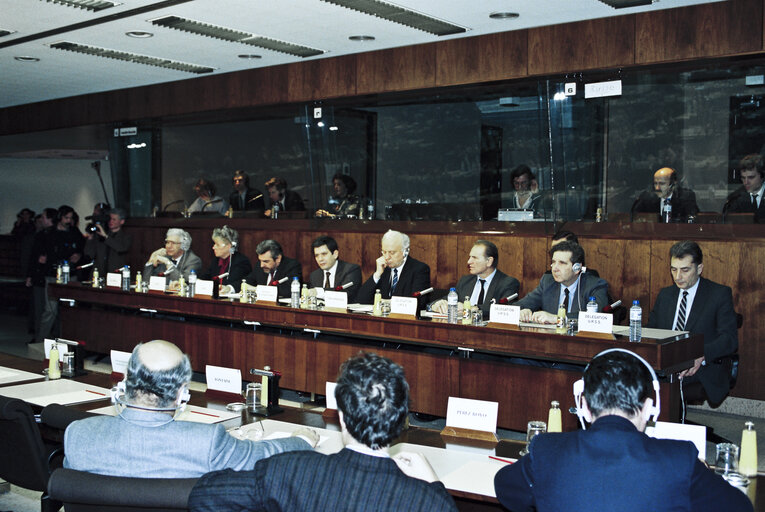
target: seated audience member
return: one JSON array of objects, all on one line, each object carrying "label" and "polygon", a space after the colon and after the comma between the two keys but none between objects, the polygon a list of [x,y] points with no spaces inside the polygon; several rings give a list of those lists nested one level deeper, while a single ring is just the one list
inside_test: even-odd
[{"label": "seated audience member", "polygon": [[350,287],[346,289],[349,304],[354,302],[361,285],[362,276],[360,266],[356,264],[346,262],[339,259],[339,250],[337,242],[329,236],[323,235],[316,238],[312,243],[314,255],[319,268],[311,272],[309,279],[311,288],[322,288],[326,290],[334,290],[339,286],[352,283]]},{"label": "seated audience member", "polygon": [[535,210],[542,196],[539,191],[538,183],[536,178],[530,168],[526,164],[521,164],[511,171],[510,178],[513,185],[514,195],[512,208],[530,210]]},{"label": "seated audience member", "polygon": [[675,222],[685,222],[689,216],[695,216],[699,211],[696,201],[695,193],[691,190],[678,185],[678,174],[673,168],[665,167],[656,171],[654,175],[654,187],[652,191],[643,191],[631,208],[633,212],[650,213],[656,213],[660,221],[667,202],[671,207],[671,220]]},{"label": "seated audience member", "polygon": [[228,205],[225,199],[216,195],[216,187],[211,181],[201,178],[194,187],[197,197],[188,208],[188,212],[193,213],[198,212],[202,213],[207,212],[216,212],[225,215],[228,209]]},{"label": "seated audience member", "polygon": [[734,354],[738,348],[736,315],[734,309],[731,288],[700,277],[704,267],[702,250],[696,242],[682,241],[673,245],[670,250],[670,271],[675,284],[660,290],[649,318],[648,327],[686,331],[696,334],[704,334],[704,355],[696,360],[693,367],[680,373],[681,383],[686,399],[694,401],[706,399],[712,407],[718,406],[728,394],[730,385],[728,368],[719,359]]},{"label": "seated audience member", "polygon": [[239,440],[229,434],[221,424],[207,424],[176,420],[178,412],[182,410],[188,400],[188,387],[192,374],[189,358],[172,343],[162,340],[155,340],[135,346],[129,361],[124,382],[113,390],[118,416],[98,416],[72,422],[65,431],[65,467],[77,470],[106,475],[147,478],[193,478],[212,471],[229,468],[240,470],[251,470],[258,460],[286,451],[309,450],[319,439],[307,429],[296,432],[302,436],[269,441]]},{"label": "seated audience member", "polygon": [[299,194],[287,188],[287,181],[280,177],[273,177],[265,183],[271,203],[271,208],[264,213],[268,217],[272,217],[274,210],[279,211],[305,211],[305,206],[303,200]]},{"label": "seated audience member", "polygon": [[376,288],[380,290],[383,299],[389,299],[393,296],[412,297],[415,292],[422,291],[430,287],[430,269],[428,265],[409,256],[410,243],[409,236],[390,229],[383,235],[381,243],[382,254],[376,261],[376,269],[374,273],[362,286],[358,295],[359,302],[369,305],[373,302]]},{"label": "seated audience member", "polygon": [[93,223],[95,232],[86,230],[85,239],[84,254],[92,259],[95,267],[102,277],[108,272],[114,272],[127,264],[128,256],[132,242],[132,236],[123,229],[126,218],[126,212],[120,208],[108,210],[108,214],[104,214],[108,219],[107,223],[108,233],[102,223]]},{"label": "seated audience member", "polygon": [[265,211],[265,204],[263,194],[257,189],[249,187],[249,177],[244,171],[236,170],[233,176],[233,185],[234,189],[229,198],[229,202],[234,211],[240,211],[249,210],[254,211]]},{"label": "seated audience member", "polygon": [[187,282],[191,270],[200,273],[202,266],[202,260],[190,249],[192,240],[190,235],[182,229],[171,228],[166,232],[165,247],[154,251],[151,255],[143,270],[143,280],[148,281],[150,277],[164,275],[168,284],[177,282],[182,275]]},{"label": "seated audience member", "polygon": [[757,154],[753,154],[743,157],[739,163],[742,186],[731,194],[728,198],[722,212],[753,213],[755,222],[759,223],[765,221],[765,202],[762,201],[762,197],[765,190],[765,185],[763,181],[765,174],[763,167],[763,159],[761,155]]},{"label": "seated audience member", "polygon": [[302,267],[299,261],[285,256],[279,243],[274,240],[264,240],[257,245],[256,252],[258,254],[259,268],[254,268],[246,278],[247,283],[251,285],[269,285],[286,277],[288,279],[278,285],[278,297],[290,297],[290,288],[293,277],[297,277],[302,284]]},{"label": "seated audience member", "polygon": [[31,235],[35,233],[35,223],[34,225],[35,212],[28,208],[24,208],[17,214],[17,218],[12,228],[11,235],[20,238],[22,238],[27,235]]},{"label": "seated audience member", "polygon": [[424,458],[418,454],[402,453],[391,459],[386,448],[399,436],[407,418],[409,389],[402,368],[388,359],[368,353],[351,358],[343,364],[335,392],[345,448],[338,453],[329,455],[312,452],[281,454],[259,462],[252,471],[220,471],[203,476],[194,487],[189,498],[189,507],[192,512],[259,510],[276,510],[310,512],[343,511],[349,512],[360,511],[392,512],[407,511],[457,511],[455,504]]},{"label": "seated audience member", "polygon": [[315,216],[320,217],[342,218],[350,215],[359,216],[360,200],[359,196],[354,194],[357,186],[355,181],[351,176],[337,172],[332,178],[333,184],[333,192],[332,197],[325,209],[320,209],[316,211]]},{"label": "seated audience member", "polygon": [[[497,269],[499,255],[496,245],[489,241],[483,240],[477,240],[471,250],[467,263],[469,274],[461,277],[456,286],[460,309],[462,309],[463,298],[469,297],[471,305],[477,306],[483,311],[484,319],[488,319],[493,298],[496,302],[519,292],[520,284],[518,280],[505,274]],[[448,306],[446,299],[440,299],[431,304],[431,310],[446,314]]]},{"label": "seated audience member", "polygon": [[494,481],[497,498],[510,511],[558,512],[592,510],[629,512],[690,510],[697,511],[752,511],[752,504],[744,493],[733,487],[698,460],[698,451],[691,442],[650,438],[643,432],[649,418],[655,412],[653,378],[646,364],[632,353],[622,349],[612,349],[597,355],[585,369],[583,379],[583,396],[576,401],[584,420],[593,424],[589,429],[562,433],[549,433],[534,437],[528,448],[529,453],[513,464],[504,466],[496,475]]},{"label": "seated audience member", "polygon": [[241,287],[241,282],[252,272],[252,266],[249,259],[238,251],[238,235],[237,231],[224,225],[223,227],[214,229],[212,236],[214,257],[207,272],[202,274],[200,278],[209,280],[223,274],[229,274],[220,280],[219,284],[223,293],[234,291],[239,292]]},{"label": "seated audience member", "polygon": [[558,309],[561,304],[565,305],[568,313],[576,313],[585,311],[589,297],[594,296],[600,312],[608,303],[607,294],[608,285],[605,280],[589,275],[586,271],[584,250],[577,244],[566,241],[558,244],[550,249],[552,273],[543,275],[537,287],[516,304],[521,307],[520,318],[522,322],[530,322],[551,324],[556,323]]}]

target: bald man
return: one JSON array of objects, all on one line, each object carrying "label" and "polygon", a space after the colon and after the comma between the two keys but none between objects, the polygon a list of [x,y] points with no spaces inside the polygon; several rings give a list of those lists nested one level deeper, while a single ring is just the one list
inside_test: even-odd
[{"label": "bald man", "polygon": [[117,416],[98,416],[76,421],[70,424],[65,431],[65,467],[105,475],[148,478],[195,478],[211,471],[223,469],[250,470],[259,460],[281,452],[311,449],[319,439],[314,432],[303,429],[295,436],[281,440],[259,441],[239,440],[227,433],[222,424],[207,424],[176,420],[189,398],[188,389],[192,374],[189,358],[171,342],[157,340],[137,345],[129,359],[125,380],[112,391]]},{"label": "bald man", "polygon": [[669,222],[686,222],[689,216],[696,216],[699,211],[696,201],[695,193],[691,190],[678,185],[678,172],[670,167],[663,167],[654,172],[653,191],[643,191],[633,206],[632,211],[644,213],[656,213],[660,221],[664,219],[665,208],[669,205],[671,209],[669,216]]}]

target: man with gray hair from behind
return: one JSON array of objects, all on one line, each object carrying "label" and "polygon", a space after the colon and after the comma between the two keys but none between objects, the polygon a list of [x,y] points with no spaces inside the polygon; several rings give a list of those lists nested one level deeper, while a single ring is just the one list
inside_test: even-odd
[{"label": "man with gray hair from behind", "polygon": [[289,438],[265,441],[239,440],[227,433],[222,424],[206,424],[187,421],[177,421],[178,413],[183,410],[190,396],[188,389],[192,374],[190,359],[174,344],[162,339],[136,345],[129,360],[125,380],[112,389],[112,400],[118,413],[116,416],[96,416],[72,422],[65,431],[65,467],[105,475],[147,478],[194,478],[211,471],[223,469],[251,470],[257,461],[278,453],[297,450],[310,450],[318,441],[317,435],[308,429],[302,429]]},{"label": "man with gray hair from behind", "polygon": [[176,228],[169,228],[166,235],[164,247],[156,250],[152,253],[143,270],[143,280],[148,281],[151,276],[165,276],[167,284],[177,282],[182,275],[187,282],[192,269],[198,274],[202,267],[202,261],[191,249],[191,236],[186,231]]}]

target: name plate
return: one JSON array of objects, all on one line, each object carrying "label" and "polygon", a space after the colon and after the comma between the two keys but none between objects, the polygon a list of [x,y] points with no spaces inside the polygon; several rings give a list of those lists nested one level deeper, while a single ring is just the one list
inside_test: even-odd
[{"label": "name plate", "polygon": [[520,323],[520,306],[509,305],[492,304],[490,308],[489,322],[498,323],[518,326]]},{"label": "name plate", "polygon": [[448,400],[448,406],[446,420],[446,426],[451,427],[476,430],[496,433],[496,429],[498,412],[498,402],[459,398],[450,396]]},{"label": "name plate", "polygon": [[318,299],[324,299],[325,291],[326,290],[320,287],[316,287],[309,290],[313,292]]},{"label": "name plate", "polygon": [[121,374],[126,375],[127,368],[129,360],[131,353],[122,351],[114,350],[110,350],[110,357],[112,368],[112,372]]},{"label": "name plate", "polygon": [[329,308],[346,310],[348,302],[347,296],[347,292],[341,291],[335,291],[325,290],[324,292],[325,308]]},{"label": "name plate", "polygon": [[151,276],[149,282],[149,291],[157,291],[164,292],[166,283],[166,278],[161,276]]},{"label": "name plate", "polygon": [[107,273],[106,278],[106,287],[116,287],[121,288],[121,283],[122,277],[120,273]]},{"label": "name plate", "polygon": [[197,279],[195,286],[195,295],[199,295],[212,296],[213,294],[213,286],[216,284],[211,280],[203,280]]},{"label": "name plate", "polygon": [[278,286],[257,285],[256,289],[257,297],[257,301],[277,302],[278,290]]},{"label": "name plate", "polygon": [[208,390],[213,390],[235,394],[241,394],[242,386],[241,371],[238,369],[234,369],[210,365],[206,365],[205,369],[207,386]]},{"label": "name plate", "polygon": [[599,333],[611,334],[613,325],[613,315],[610,313],[601,313],[585,312],[579,312],[578,321],[578,330],[583,331]]},{"label": "name plate", "polygon": [[327,381],[325,385],[326,408],[336,410],[338,409],[335,394],[336,383]]},{"label": "name plate", "polygon": [[403,315],[416,316],[417,312],[418,302],[417,298],[393,296],[391,299],[391,314],[399,314]]},{"label": "name plate", "polygon": [[69,345],[64,343],[58,343],[52,339],[44,339],[44,350],[46,359],[50,359],[50,351],[52,346],[56,345],[59,352],[59,360],[62,364],[64,361],[64,356],[69,350]]}]

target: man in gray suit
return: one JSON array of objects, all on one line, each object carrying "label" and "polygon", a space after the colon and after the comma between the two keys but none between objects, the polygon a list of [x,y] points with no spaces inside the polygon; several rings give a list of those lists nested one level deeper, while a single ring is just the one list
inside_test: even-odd
[{"label": "man in gray suit", "polygon": [[240,440],[227,433],[221,424],[208,424],[176,420],[177,412],[182,411],[189,398],[188,388],[192,373],[189,358],[172,343],[160,339],[137,345],[129,359],[125,380],[114,389],[112,398],[119,413],[116,417],[98,416],[72,422],[66,429],[64,442],[66,455],[64,466],[72,469],[106,475],[147,478],[193,478],[212,471],[229,468],[240,470],[251,470],[258,460],[281,452],[297,450],[310,450],[319,439],[314,432],[304,428],[291,438],[267,441]]},{"label": "man in gray suit", "polygon": [[188,281],[189,274],[192,269],[197,273],[201,272],[202,260],[190,249],[192,240],[190,235],[184,230],[176,228],[169,228],[165,240],[165,246],[153,252],[143,270],[143,280],[148,281],[151,276],[165,275],[167,284],[178,281],[181,276]]},{"label": "man in gray suit", "polygon": [[323,235],[316,238],[312,243],[312,247],[319,269],[313,271],[310,275],[310,287],[315,288],[323,288],[329,290],[334,290],[345,285],[350,285],[346,290],[349,304],[354,302],[358,291],[361,286],[361,270],[359,265],[339,260],[339,248],[337,242],[329,236]]}]

